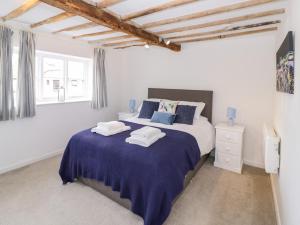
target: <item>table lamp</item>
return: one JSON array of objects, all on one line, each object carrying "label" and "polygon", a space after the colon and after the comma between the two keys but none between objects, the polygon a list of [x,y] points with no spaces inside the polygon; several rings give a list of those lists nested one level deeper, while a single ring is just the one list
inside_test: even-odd
[{"label": "table lamp", "polygon": [[129,109],[130,113],[134,113],[135,111],[136,104],[136,100],[134,99],[130,99],[129,102]]},{"label": "table lamp", "polygon": [[228,123],[231,127],[232,126],[234,125],[234,121],[236,117],[236,109],[232,107],[228,107],[227,109],[227,113]]}]

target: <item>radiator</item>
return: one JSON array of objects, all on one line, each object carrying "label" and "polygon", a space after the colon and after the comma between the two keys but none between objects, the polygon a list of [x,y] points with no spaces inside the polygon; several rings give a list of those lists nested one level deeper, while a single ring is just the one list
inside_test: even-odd
[{"label": "radiator", "polygon": [[279,147],[280,139],[276,134],[273,128],[273,127],[270,126],[266,124],[265,123],[263,131],[264,137],[264,141],[265,161],[265,171],[268,173],[272,173],[276,174],[278,173],[279,165]]}]

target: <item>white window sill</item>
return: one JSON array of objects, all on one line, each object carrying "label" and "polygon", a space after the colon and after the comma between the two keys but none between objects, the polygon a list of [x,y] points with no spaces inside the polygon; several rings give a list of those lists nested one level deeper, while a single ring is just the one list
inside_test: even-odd
[{"label": "white window sill", "polygon": [[52,101],[38,102],[35,104],[38,106],[50,105],[61,104],[79,103],[82,102],[90,102],[91,100],[92,99],[87,99],[87,98],[85,99],[67,100],[63,102]]}]

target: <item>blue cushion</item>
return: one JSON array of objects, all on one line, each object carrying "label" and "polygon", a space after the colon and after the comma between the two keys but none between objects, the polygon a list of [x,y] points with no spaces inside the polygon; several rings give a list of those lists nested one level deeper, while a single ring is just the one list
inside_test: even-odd
[{"label": "blue cushion", "polygon": [[176,109],[176,116],[175,123],[179,123],[192,125],[193,123],[194,116],[196,108],[196,106],[182,105],[178,105]]},{"label": "blue cushion", "polygon": [[159,102],[147,101],[143,101],[143,104],[141,110],[139,114],[139,118],[142,118],[151,119],[152,115],[153,115],[154,111],[157,111],[159,107]]},{"label": "blue cushion", "polygon": [[163,112],[159,112],[155,111],[151,119],[151,122],[160,123],[170,125],[172,125],[175,119],[176,115],[171,113]]}]

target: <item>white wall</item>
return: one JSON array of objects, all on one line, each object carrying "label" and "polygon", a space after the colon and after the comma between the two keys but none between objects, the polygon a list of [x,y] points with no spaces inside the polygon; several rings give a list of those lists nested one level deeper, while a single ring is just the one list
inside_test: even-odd
[{"label": "white wall", "polygon": [[[37,106],[37,117],[30,119],[2,122],[0,124],[0,172],[25,161],[29,161],[53,153],[65,147],[67,141],[74,132],[91,126],[100,120],[108,120],[114,118],[121,107],[126,111],[129,98],[133,97],[140,100],[147,96],[147,88],[152,87],[214,90],[213,122],[215,123],[226,120],[226,108],[231,105],[238,109],[237,122],[241,123],[246,125],[246,132],[244,158],[246,163],[258,166],[263,166],[263,158],[261,129],[263,122],[272,122],[273,95],[275,86],[274,46],[276,41],[272,34],[266,34],[246,37],[192,44],[183,47],[181,53],[175,53],[168,50],[151,47],[150,51],[143,48],[133,48],[121,51],[107,50],[107,68],[109,99],[110,105],[107,109],[99,112],[90,109],[88,103],[75,103]],[[92,49],[87,45],[79,41],[64,39],[58,40],[55,36],[42,34],[37,36],[37,49],[84,57],[92,57]],[[18,141],[11,142],[11,137]]]},{"label": "white wall", "polygon": [[275,38],[273,33],[246,37],[191,44],[183,47],[181,52],[177,53],[164,49],[160,49],[152,47],[148,50],[144,48],[135,48],[119,51],[122,58],[122,105],[123,109],[127,109],[128,100],[132,97],[140,100],[147,96],[147,91],[148,87],[169,88],[214,90],[213,117],[213,122],[215,123],[226,120],[226,110],[228,106],[233,106],[237,108],[237,122],[246,125],[244,157],[246,163],[263,167],[262,138],[262,126],[264,122],[272,122],[273,95],[275,86],[275,67],[274,48]]},{"label": "white wall", "polygon": [[[71,103],[63,104],[41,105],[37,106],[37,114],[34,118],[11,121],[0,122],[0,173],[10,170],[29,163],[55,154],[64,149],[70,137],[76,132],[90,127],[94,125],[99,121],[114,119],[118,110],[118,102],[119,98],[118,85],[119,66],[117,68],[112,60],[106,60],[106,66],[108,82],[109,104],[108,108],[100,111],[92,110],[88,102]],[[40,50],[54,52],[76,56],[85,57],[92,57],[93,53],[93,49],[82,42],[64,39],[59,39],[51,35],[37,35],[37,49]],[[118,55],[114,56],[115,52],[108,52],[107,57],[118,61]]]},{"label": "white wall", "polygon": [[293,95],[277,92],[275,95],[275,102],[274,121],[275,127],[281,139],[281,148],[280,171],[279,176],[272,176],[272,180],[277,201],[278,201],[279,213],[282,225],[300,225],[300,181],[299,177],[300,165],[299,161],[300,157],[299,131],[300,123],[300,81],[299,77],[300,73],[300,58],[298,57],[300,52],[300,13],[299,15],[300,4],[300,0],[289,0],[288,16],[287,20],[283,25],[278,35],[276,46],[276,50],[279,48],[288,31],[291,30],[295,32],[295,51],[296,55],[295,76],[295,94]]}]

